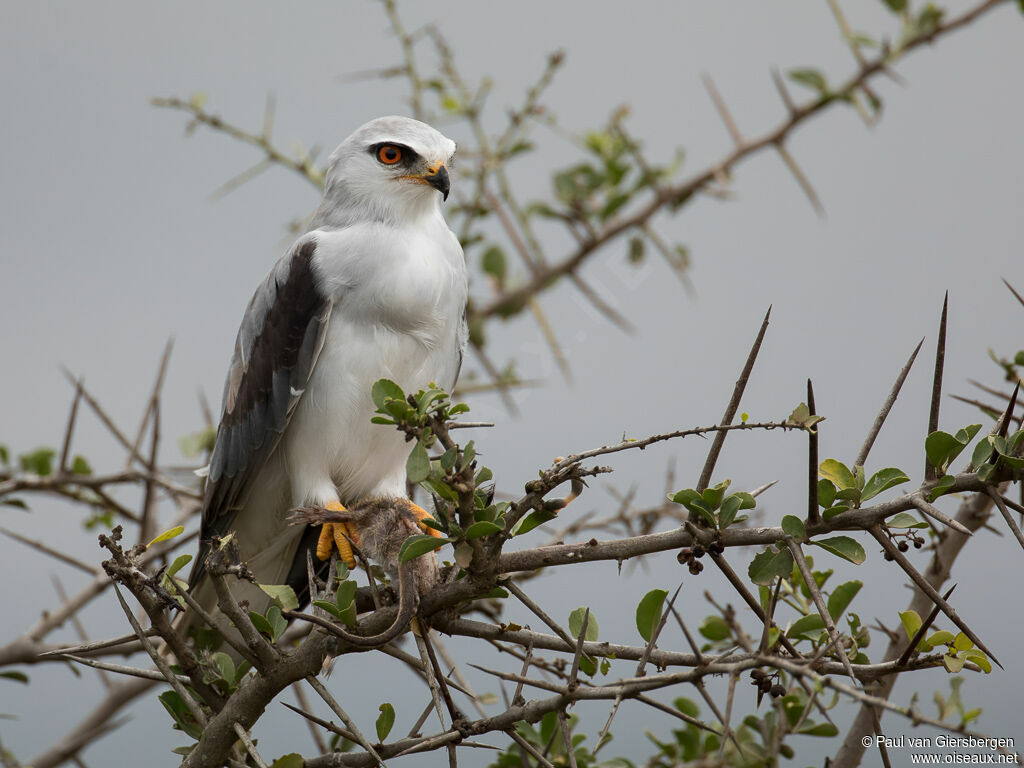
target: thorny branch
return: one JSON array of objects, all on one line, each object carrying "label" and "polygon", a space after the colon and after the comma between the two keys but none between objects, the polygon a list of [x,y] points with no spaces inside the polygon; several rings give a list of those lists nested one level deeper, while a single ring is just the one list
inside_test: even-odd
[{"label": "thorny branch", "polygon": [[[191,648],[170,622],[177,595],[160,581],[167,560],[190,536],[141,547],[154,531],[157,493],[175,502],[177,526],[196,514],[200,494],[157,466],[161,393],[168,359],[165,353],[135,440],[129,440],[78,381],[56,472],[44,475],[0,469],[0,499],[17,494],[54,494],[114,515],[116,520],[141,527],[140,545],[124,551],[116,536],[103,538],[112,558],[105,573],[43,542],[16,535],[18,541],[91,575],[93,580],[0,650],[0,666],[52,662],[89,663],[114,674],[143,675],[111,685],[95,710],[30,765],[45,768],[74,760],[85,747],[123,722],[114,718],[126,704],[162,680],[175,689],[199,733],[185,766],[266,764],[250,735],[268,704],[286,688],[306,680],[347,727],[342,728],[295,707],[313,727],[352,738],[362,751],[325,753],[304,761],[308,767],[376,765],[395,755],[445,748],[453,760],[458,748],[482,746],[469,737],[508,735],[539,765],[551,765],[552,749],[562,749],[568,765],[576,764],[568,709],[578,700],[631,701],[658,709],[721,737],[718,757],[744,749],[733,714],[739,676],[759,669],[791,696],[804,697],[798,728],[813,710],[827,713],[816,692],[828,688],[863,705],[833,764],[852,767],[861,759],[861,735],[874,732],[880,708],[919,723],[969,735],[966,727],[930,718],[888,700],[896,675],[943,666],[942,652],[908,653],[908,637],[896,631],[882,660],[870,662],[848,651],[857,641],[835,622],[801,548],[788,530],[775,526],[696,527],[676,504],[635,510],[630,493],[614,515],[571,523],[568,533],[606,533],[621,524],[627,536],[507,550],[514,541],[513,527],[531,513],[554,516],[583,491],[585,479],[611,470],[587,461],[662,442],[715,433],[717,448],[730,433],[756,429],[806,430],[813,427],[785,420],[683,429],[583,451],[556,460],[509,503],[503,531],[465,542],[473,553],[460,580],[455,566],[420,602],[418,623],[428,635],[432,631],[488,642],[516,656],[515,671],[483,670],[516,686],[516,694],[499,714],[468,720],[446,699],[452,723],[433,734],[414,733],[390,742],[372,744],[317,677],[327,657],[363,652],[319,625],[275,641],[261,632],[232,594],[231,585],[247,573],[243,563],[227,563],[210,571],[219,599],[218,627],[227,617],[241,633],[235,651],[255,666],[233,681],[223,680],[207,652]],[[514,195],[504,168],[526,138],[529,123],[545,118],[540,98],[563,60],[555,54],[497,139],[483,129],[482,114],[489,83],[473,88],[458,75],[451,52],[436,29],[407,33],[391,0],[384,5],[403,52],[404,65],[384,75],[404,74],[412,85],[412,111],[429,119],[426,94],[434,87],[416,59],[419,40],[432,40],[441,60],[442,74],[462,105],[455,111],[469,122],[479,146],[472,148],[474,191],[463,202],[462,238],[469,248],[480,237],[473,227],[487,212],[494,213],[528,274],[520,285],[493,280],[494,296],[470,310],[473,324],[530,308],[543,328],[547,321],[536,300],[558,277],[569,276],[597,309],[623,327],[629,322],[584,284],[577,271],[596,252],[619,237],[638,233],[655,241],[650,221],[658,211],[676,209],[697,194],[717,192],[735,165],[764,149],[776,149],[813,201],[815,195],[784,145],[800,125],[832,104],[873,96],[869,82],[906,54],[965,25],[1006,0],[988,0],[870,57],[864,56],[835,3],[831,4],[859,68],[837,90],[798,105],[781,86],[788,119],[754,139],[745,139],[709,78],[707,87],[735,143],[729,154],[689,178],[674,184],[649,166],[616,117],[615,126],[649,182],[648,198],[599,223],[580,210],[556,211],[577,242],[574,250],[555,260],[544,254],[528,208]],[[544,568],[605,560],[624,562],[659,552],[707,549],[740,582],[722,555],[729,547],[771,547],[785,541],[827,630],[819,643],[798,653],[793,645],[809,639],[788,636],[775,608],[788,574],[775,577],[773,600],[754,628],[762,642],[750,641],[733,606],[718,607],[730,641],[698,646],[671,604],[681,635],[662,616],[646,646],[586,640],[586,618],[575,636],[549,617],[521,585]],[[1024,508],[1003,496],[1011,475],[1004,470],[983,476],[973,469],[943,478],[930,476],[915,490],[871,505],[856,505],[825,518],[810,514],[804,524],[809,543],[835,532],[870,533],[917,587],[910,607],[933,622],[940,615],[958,625],[983,650],[983,643],[938,590],[970,534],[989,524],[994,502],[1004,523],[1020,541],[1020,530],[1010,512]],[[141,605],[152,626],[137,625],[134,635],[70,646],[45,641],[113,582],[123,585]],[[257,148],[265,157],[229,187],[272,165],[283,165],[319,187],[324,179],[313,152],[284,153],[272,141],[273,102],[259,134],[242,130],[206,110],[202,100],[156,99],[154,105],[187,111],[194,121]],[[92,409],[129,453],[123,471],[94,475],[69,468],[70,446],[81,401]],[[921,511],[939,522],[928,567],[921,573],[893,546],[886,523],[899,513]],[[555,631],[553,636],[508,623],[468,618],[473,611],[491,617],[478,598],[506,588]],[[650,698],[647,693],[694,684],[721,723],[704,722]],[[466,461],[456,478],[451,521],[472,526],[477,489],[474,462]],[[360,630],[370,634],[390,624],[397,609],[377,602],[364,587],[356,598]],[[554,715],[558,732],[540,748],[512,728]],[[615,661],[640,662],[633,676],[602,682],[582,667]],[[952,519],[925,499],[941,483],[944,491],[967,496]],[[863,463],[913,361],[911,357],[856,461]],[[103,662],[98,657],[132,654],[149,650],[157,670]],[[717,675],[729,678],[724,718],[703,682]],[[442,675],[390,645],[384,651],[419,669],[424,680]],[[432,423],[439,442],[465,456],[449,431],[458,424]],[[138,512],[112,497],[118,487],[142,491]],[[158,652],[155,636],[173,650],[180,670],[172,670]],[[718,453],[713,449],[697,490],[706,492]],[[764,744],[776,756],[789,732],[777,730]],[[731,421],[743,389],[739,386],[725,421]],[[152,431],[148,456],[139,450],[147,429]],[[567,481],[572,491],[565,499],[551,497]],[[656,533],[657,522],[687,523]],[[782,597],[793,607],[801,599],[795,591]],[[554,695],[529,699],[527,689]],[[457,680],[464,680],[454,663],[448,662]]]}]

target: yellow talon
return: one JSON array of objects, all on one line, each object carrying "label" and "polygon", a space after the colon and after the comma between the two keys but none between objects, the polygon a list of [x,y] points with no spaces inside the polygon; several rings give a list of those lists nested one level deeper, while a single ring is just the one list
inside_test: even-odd
[{"label": "yellow talon", "polygon": [[425,524],[423,521],[427,518],[433,519],[433,516],[421,507],[410,501],[402,499],[408,510],[417,520],[419,525],[424,532],[429,535],[440,538],[444,536],[442,532]]},{"label": "yellow talon", "polygon": [[[351,524],[345,522],[323,523],[317,544],[316,553],[319,560],[324,561],[330,558],[333,547],[337,546],[341,559],[350,568],[355,568],[356,562],[349,539],[358,544],[358,537],[354,528]],[[324,507],[331,511],[346,511],[345,507],[338,502],[330,502]]]}]

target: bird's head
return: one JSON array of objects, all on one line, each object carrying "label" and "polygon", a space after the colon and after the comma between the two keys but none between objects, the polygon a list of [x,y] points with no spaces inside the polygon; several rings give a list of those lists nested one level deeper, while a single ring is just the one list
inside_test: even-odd
[{"label": "bird's head", "polygon": [[325,179],[324,198],[316,217],[317,224],[345,224],[357,219],[407,221],[437,211],[441,200],[447,199],[450,187],[449,173],[455,153],[455,143],[425,123],[407,117],[389,116],[375,119],[361,126],[339,146],[331,156]]}]

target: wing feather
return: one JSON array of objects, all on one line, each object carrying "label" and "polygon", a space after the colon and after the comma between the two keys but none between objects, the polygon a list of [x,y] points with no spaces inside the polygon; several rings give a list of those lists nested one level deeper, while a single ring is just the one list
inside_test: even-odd
[{"label": "wing feather", "polygon": [[306,237],[281,259],[257,290],[248,307],[239,330],[224,393],[221,419],[212,455],[203,508],[200,551],[190,580],[194,585],[201,576],[211,537],[222,535],[230,529],[256,477],[277,446],[315,366],[328,325],[332,304],[317,287],[312,266],[317,243],[314,237]]}]

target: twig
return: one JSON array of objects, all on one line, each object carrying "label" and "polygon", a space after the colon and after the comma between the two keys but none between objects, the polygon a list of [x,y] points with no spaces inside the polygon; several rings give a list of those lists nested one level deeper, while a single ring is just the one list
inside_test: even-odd
[{"label": "twig", "polygon": [[[733,391],[732,395],[719,424],[726,426],[730,426],[736,413],[768,327],[771,310],[769,306]],[[716,434],[697,483],[696,489],[701,492],[707,488],[726,437],[726,431],[722,430]]]},{"label": "twig", "polygon": [[884,530],[879,526],[873,526],[868,530],[872,535],[892,557],[915,583],[942,611],[957,626],[994,662],[1002,668],[1001,664],[980,639],[960,617],[957,613],[935,589],[910,563],[897,548],[892,544]]},{"label": "twig", "polygon": [[247,731],[243,726],[236,722],[234,725],[234,731],[239,737],[246,749],[258,768],[270,768],[260,756]]},{"label": "twig", "polygon": [[307,682],[325,702],[341,719],[355,737],[355,741],[360,744],[379,765],[383,767],[384,763],[371,744],[359,730],[355,723],[342,708],[322,683],[315,676],[309,676],[305,678]]},{"label": "twig", "polygon": [[[943,302],[936,348],[932,390],[927,434],[930,435],[938,429],[944,360],[948,310],[948,290]],[[936,479],[936,470],[926,458],[925,469],[925,480],[932,480]]]},{"label": "twig", "polygon": [[835,649],[851,680],[856,685],[858,681],[854,673],[837,629],[800,546],[792,537],[787,537],[785,541],[797,564],[798,568],[811,595],[815,605],[825,625]]},{"label": "twig", "polygon": [[924,342],[923,337],[901,370],[872,426],[854,462],[854,466],[864,466],[867,460],[870,451],[901,390],[903,384]]},{"label": "twig", "polygon": [[[897,665],[901,666],[907,663],[919,644],[938,615],[939,611],[938,605],[934,605],[932,609],[913,637],[910,638],[907,648],[901,655],[897,661]],[[957,585],[953,584],[946,592],[943,596],[943,600],[948,600]]]}]

